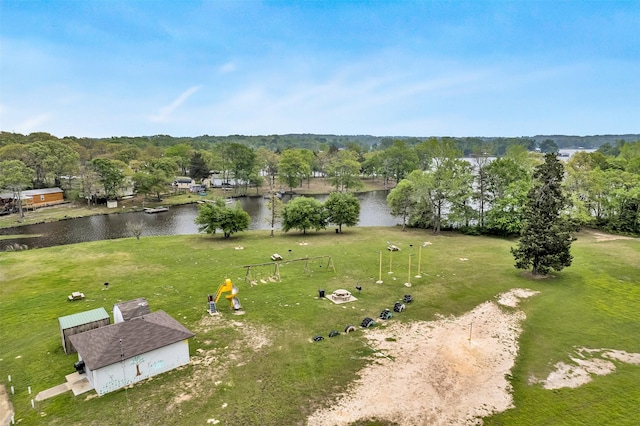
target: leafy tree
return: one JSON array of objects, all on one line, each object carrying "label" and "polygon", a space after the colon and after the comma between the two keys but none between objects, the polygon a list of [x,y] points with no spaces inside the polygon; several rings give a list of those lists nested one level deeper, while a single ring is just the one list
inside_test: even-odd
[{"label": "leafy tree", "polygon": [[297,187],[302,181],[302,179],[310,174],[311,170],[311,166],[301,151],[297,149],[288,149],[283,152],[278,167],[278,177],[281,183],[289,187],[291,193],[293,191],[293,187]]},{"label": "leafy tree", "polygon": [[156,198],[160,201],[162,192],[166,191],[173,180],[178,169],[177,165],[174,158],[162,158],[149,161],[144,164],[139,172],[135,173],[133,180],[136,191],[145,194],[156,194]]},{"label": "leafy tree", "polygon": [[566,163],[567,178],[566,179],[566,187],[570,196],[573,207],[572,215],[582,223],[589,224],[592,220],[591,210],[593,205],[592,201],[591,192],[594,187],[594,171],[599,168],[596,161],[596,157],[592,154],[603,155],[599,153],[589,153],[582,151],[575,153]]},{"label": "leafy tree", "polygon": [[231,235],[238,232],[247,230],[251,220],[250,215],[237,204],[233,207],[229,207],[222,198],[218,198],[212,202],[199,205],[198,214],[194,222],[198,225],[199,232],[205,232],[208,234],[215,234],[218,229],[222,230],[224,238],[230,238]]},{"label": "leafy tree", "polygon": [[449,138],[443,138],[443,140],[439,140],[435,138],[431,138],[421,144],[415,149],[420,152],[422,170],[429,170],[440,167],[445,163],[462,156],[462,152],[457,148],[453,140]]},{"label": "leafy tree", "polygon": [[256,188],[256,194],[260,194],[259,193],[260,188],[264,185],[265,180],[263,176],[259,174],[260,173],[256,170],[248,176],[248,184]]},{"label": "leafy tree", "polygon": [[516,261],[515,266],[520,269],[527,269],[532,267],[532,275],[545,275],[552,269],[559,271],[571,265],[572,259],[570,249],[573,239],[571,233],[574,228],[565,214],[568,204],[568,199],[563,192],[562,183],[564,172],[563,164],[558,160],[556,153],[546,153],[544,163],[535,168],[533,176],[534,180],[533,185],[527,195],[527,200],[524,210],[525,221],[518,247],[510,249]]},{"label": "leafy tree", "polygon": [[326,176],[328,166],[335,156],[334,154],[330,154],[327,150],[322,150],[324,151],[317,152],[315,157],[314,166],[314,172],[318,172],[321,177]]},{"label": "leafy tree", "polygon": [[618,156],[619,159],[623,160],[625,166],[625,170],[632,173],[640,174],[640,141],[635,142],[625,142],[621,148],[620,153]]},{"label": "leafy tree", "polygon": [[282,228],[285,233],[292,229],[297,229],[302,230],[303,234],[306,234],[307,229],[313,229],[318,230],[326,228],[327,220],[327,215],[322,203],[314,198],[306,197],[298,197],[289,201],[284,207],[282,211]]},{"label": "leafy tree", "polygon": [[19,212],[21,218],[25,216],[22,207],[22,200],[21,191],[31,185],[35,174],[33,170],[29,168],[20,160],[9,160],[0,162],[0,188],[8,188],[13,190],[17,193]]},{"label": "leafy tree", "polygon": [[364,149],[362,144],[354,141],[348,141],[345,145],[346,149],[350,152],[351,152],[355,154],[355,159],[360,163],[364,161]]},{"label": "leafy tree", "polygon": [[420,170],[427,170],[431,168],[432,163],[435,152],[440,143],[438,139],[433,137],[419,144],[415,147],[415,151],[418,159],[418,166]]},{"label": "leafy tree", "polygon": [[472,214],[471,203],[473,177],[471,164],[459,158],[461,152],[457,149],[453,140],[446,138],[440,141],[432,137],[420,145],[423,155],[429,160],[424,160],[428,170],[422,174],[416,173],[410,175],[416,183],[415,189],[419,199],[425,200],[431,207],[432,217],[430,221],[435,234],[439,233],[444,219],[445,210],[447,211],[449,221],[453,224],[462,222],[468,226]]},{"label": "leafy tree", "polygon": [[359,189],[363,187],[360,177],[360,164],[356,159],[356,154],[351,151],[340,151],[331,163],[329,164],[327,172],[329,182],[335,187],[336,191],[351,190]]},{"label": "leafy tree", "polygon": [[601,153],[606,156],[612,156],[614,157],[620,154],[621,147],[624,142],[625,141],[616,141],[615,146],[608,142],[607,142],[601,145],[600,146],[597,151]]},{"label": "leafy tree", "polygon": [[540,151],[543,153],[556,153],[560,150],[557,144],[554,140],[548,139],[546,139],[540,143]]},{"label": "leafy tree", "polygon": [[93,198],[94,192],[99,181],[99,176],[97,172],[94,167],[89,164],[82,164],[79,168],[79,173],[80,181],[82,186],[81,190],[81,194],[86,198],[87,202],[87,206],[90,207]]},{"label": "leafy tree", "polygon": [[232,166],[232,150],[229,142],[225,142],[216,146],[215,153],[215,162],[213,168],[221,173],[223,182],[228,183],[230,179],[231,170]]},{"label": "leafy tree", "polygon": [[313,171],[317,169],[316,164],[316,159],[315,154],[311,150],[302,148],[304,149],[299,149],[302,157],[308,165],[308,167],[301,170],[302,174],[302,178],[307,180],[308,187],[310,187],[310,179],[313,175]]},{"label": "leafy tree", "polygon": [[609,220],[606,229],[613,231],[636,234],[640,232],[640,175],[627,172],[617,172],[609,171],[610,179],[608,179],[609,194],[608,201],[608,210]]},{"label": "leafy tree", "polygon": [[139,147],[135,146],[129,146],[125,145],[118,151],[113,155],[113,159],[119,160],[128,165],[132,160],[137,160],[142,156],[142,151]]},{"label": "leafy tree", "polygon": [[604,170],[597,168],[587,173],[587,184],[588,192],[585,201],[585,207],[589,209],[589,213],[594,219],[596,223],[601,224],[609,220],[611,213],[611,204],[613,187],[611,183],[616,177],[618,171],[611,169]]},{"label": "leafy tree", "polygon": [[[445,196],[449,211],[448,211],[446,220],[449,225],[453,226],[457,226],[461,224],[469,228],[471,220],[475,218],[477,214],[472,205],[474,176],[473,173],[473,166],[467,161],[460,159],[454,159],[450,163],[445,165],[444,170],[451,176],[446,187],[446,191],[441,192]],[[431,173],[427,175],[436,175],[435,171]]]},{"label": "leafy tree", "polygon": [[4,146],[0,147],[0,161],[13,160],[20,160],[27,163],[29,157],[29,153],[27,149],[28,146],[24,144],[17,144],[8,144]]},{"label": "leafy tree", "polygon": [[338,192],[332,192],[324,204],[328,216],[327,219],[329,223],[332,223],[338,226],[338,232],[342,234],[342,225],[349,226],[354,226],[358,223],[360,211],[360,204],[357,198],[352,193]]},{"label": "leafy tree", "polygon": [[363,174],[367,176],[371,176],[375,179],[378,175],[385,175],[385,182],[386,180],[385,169],[383,165],[384,156],[384,152],[380,151],[368,153],[364,155],[365,159],[361,166]]},{"label": "leafy tree", "polygon": [[236,143],[231,143],[227,148],[227,153],[230,157],[230,169],[234,177],[237,193],[238,183],[240,181],[244,184],[245,194],[247,189],[251,175],[254,174],[257,165],[256,160],[256,154],[254,150],[244,145]]},{"label": "leafy tree", "polygon": [[385,150],[383,163],[389,177],[399,182],[412,171],[418,168],[418,158],[415,150],[408,147],[404,141],[398,140],[393,142],[392,146]]},{"label": "leafy tree", "polygon": [[503,157],[493,161],[485,168],[486,180],[486,186],[485,190],[489,208],[485,225],[489,232],[501,235],[514,235],[520,233],[523,223],[523,210],[527,193],[530,188],[530,178],[525,168],[511,157]]},{"label": "leafy tree", "polygon": [[193,148],[190,145],[183,143],[168,147],[165,151],[165,156],[169,157],[173,157],[180,168],[182,176],[187,175],[187,169],[190,164],[192,155]]},{"label": "leafy tree", "polygon": [[403,221],[402,224],[402,232],[406,229],[407,220],[410,216],[412,211],[416,204],[415,191],[415,185],[413,181],[408,179],[404,179],[399,182],[397,186],[390,191],[387,197],[387,203],[390,209],[391,216],[401,216]]},{"label": "leafy tree", "polygon": [[60,176],[74,174],[77,170],[78,166],[79,154],[70,146],[56,140],[38,141],[32,143],[27,146],[27,157],[25,160],[26,165],[32,168],[36,172],[34,186],[38,188],[46,187],[52,185],[61,186]]},{"label": "leafy tree", "polygon": [[189,168],[189,176],[197,181],[201,181],[209,177],[210,170],[201,152],[196,151],[192,155]]},{"label": "leafy tree", "polygon": [[514,161],[517,165],[521,167],[529,173],[532,173],[534,167],[541,164],[544,160],[542,154],[535,152],[528,151],[525,147],[519,144],[515,144],[508,147],[504,156],[504,158],[510,159]]},{"label": "leafy tree", "polygon": [[444,213],[447,209],[451,212],[454,208],[465,203],[470,197],[473,178],[470,171],[470,164],[463,160],[457,159],[452,159],[438,165],[431,170],[424,173],[424,177],[425,185],[421,186],[419,190],[421,194],[423,193],[433,207],[433,212],[432,225],[434,234],[439,234],[444,217]]},{"label": "leafy tree", "polygon": [[269,150],[261,146],[256,152],[256,159],[258,166],[269,178],[269,186],[270,190],[273,190],[275,186],[275,179],[278,173],[278,164],[280,160],[280,156],[276,153]]},{"label": "leafy tree", "polygon": [[27,146],[28,158],[25,164],[35,172],[35,178],[33,184],[35,188],[42,188],[46,186],[45,183],[46,169],[47,171],[46,162],[50,155],[49,149],[45,143],[40,141],[32,143]]},{"label": "leafy tree", "polygon": [[491,162],[488,156],[482,152],[478,152],[474,157],[474,165],[476,170],[475,179],[475,189],[473,197],[478,206],[478,220],[480,228],[484,228],[485,224],[485,216],[488,209],[489,201],[489,197],[487,189],[488,185],[488,175],[487,170]]},{"label": "leafy tree", "polygon": [[501,190],[501,196],[493,200],[491,210],[488,211],[486,219],[486,229],[492,233],[505,236],[518,235],[522,230],[524,223],[524,215],[523,211],[527,200],[527,194],[531,186],[529,181],[525,180],[516,180],[511,183]]},{"label": "leafy tree", "polygon": [[116,199],[122,186],[123,186],[125,179],[124,169],[127,165],[117,160],[112,160],[100,158],[92,160],[91,164],[98,175],[100,183],[103,185],[107,198],[111,200]]}]

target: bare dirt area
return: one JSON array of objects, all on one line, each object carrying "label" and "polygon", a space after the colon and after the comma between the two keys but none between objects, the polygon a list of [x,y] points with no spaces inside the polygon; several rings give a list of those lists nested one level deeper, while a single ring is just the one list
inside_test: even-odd
[{"label": "bare dirt area", "polygon": [[529,383],[542,383],[544,389],[575,388],[585,384],[593,380],[593,376],[599,376],[613,373],[616,369],[616,362],[640,365],[640,353],[629,353],[625,351],[608,349],[592,349],[584,348],[577,348],[574,354],[570,358],[570,363],[559,362],[554,365],[554,369],[545,380],[530,379]]},{"label": "bare dirt area", "polygon": [[332,407],[315,412],[308,420],[308,425],[346,425],[360,420],[377,419],[407,425],[482,425],[482,417],[512,408],[511,388],[507,379],[518,351],[518,339],[525,316],[523,312],[503,307],[515,308],[520,300],[537,293],[526,289],[515,289],[497,297],[497,302],[487,301],[461,317],[442,318],[436,321],[405,324],[395,323],[366,331],[367,339],[378,356],[363,371],[349,392],[341,396]]},{"label": "bare dirt area", "polygon": [[11,403],[6,389],[4,385],[0,383],[0,425],[4,426],[11,424],[12,417],[14,413],[12,404]]},{"label": "bare dirt area", "polygon": [[623,240],[634,239],[634,238],[626,236],[605,233],[593,230],[586,231],[586,234],[587,233],[595,238],[596,242],[603,242],[617,240]]}]

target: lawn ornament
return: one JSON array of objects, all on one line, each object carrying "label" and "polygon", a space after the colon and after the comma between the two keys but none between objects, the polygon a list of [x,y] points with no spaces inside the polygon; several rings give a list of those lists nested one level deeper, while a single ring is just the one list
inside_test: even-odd
[{"label": "lawn ornament", "polygon": [[367,317],[362,321],[361,326],[361,327],[366,328],[368,328],[376,324],[375,321],[371,318]]},{"label": "lawn ornament", "polygon": [[356,330],[356,327],[353,325],[347,325],[345,328],[344,332],[347,333],[348,333],[352,332]]},{"label": "lawn ornament", "polygon": [[383,320],[387,320],[391,318],[393,316],[390,310],[389,309],[385,309],[380,313],[379,318]]}]

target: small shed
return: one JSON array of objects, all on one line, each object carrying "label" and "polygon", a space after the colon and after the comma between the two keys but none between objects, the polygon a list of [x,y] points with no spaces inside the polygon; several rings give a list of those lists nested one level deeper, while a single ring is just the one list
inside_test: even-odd
[{"label": "small shed", "polygon": [[194,334],[162,310],[153,313],[72,336],[72,342],[77,347],[79,359],[75,369],[82,368],[89,382],[99,395],[107,393],[188,364],[190,360],[188,341]]},{"label": "small shed", "polygon": [[145,298],[138,298],[133,300],[122,302],[113,306],[114,323],[120,323],[138,317],[149,314],[150,312],[150,308],[148,303]]},{"label": "small shed", "polygon": [[69,339],[69,336],[102,327],[110,324],[110,319],[109,315],[103,307],[58,318],[59,321],[63,348],[66,354],[77,352],[77,351]]}]

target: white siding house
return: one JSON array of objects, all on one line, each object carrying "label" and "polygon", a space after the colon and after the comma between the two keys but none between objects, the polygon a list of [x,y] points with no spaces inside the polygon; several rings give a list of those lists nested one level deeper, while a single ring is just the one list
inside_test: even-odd
[{"label": "white siding house", "polygon": [[78,334],[69,337],[78,353],[80,361],[84,362],[84,369],[89,382],[99,395],[105,394],[156,375],[169,371],[189,363],[189,348],[188,341],[194,334],[162,310],[152,313]]}]

